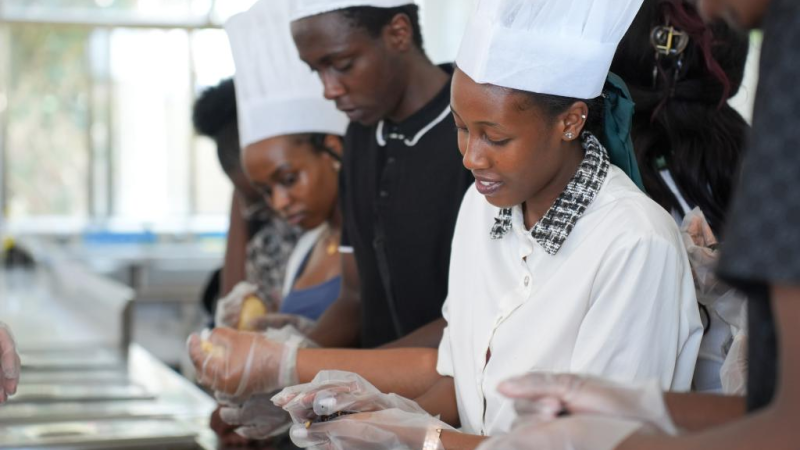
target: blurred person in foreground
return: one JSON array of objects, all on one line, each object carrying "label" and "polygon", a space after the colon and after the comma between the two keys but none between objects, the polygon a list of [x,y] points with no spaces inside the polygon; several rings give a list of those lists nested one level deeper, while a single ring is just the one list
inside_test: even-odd
[{"label": "blurred person in foreground", "polygon": [[9,327],[4,323],[0,321],[0,404],[5,403],[11,395],[16,393],[20,375],[21,363],[13,336]]},{"label": "blurred person in foreground", "polygon": [[486,442],[480,449],[661,450],[693,450],[796,449],[800,438],[800,327],[800,220],[800,198],[793,187],[800,178],[800,154],[795,147],[800,134],[795,120],[800,114],[800,46],[800,4],[794,0],[698,0],[698,10],[708,20],[723,19],[740,29],[762,28],[764,36],[752,135],[742,165],[741,177],[724,231],[725,240],[718,275],[748,295],[749,351],[747,398],[694,394],[663,394],[652,386],[619,385],[603,380],[571,375],[528,375],[502,384],[499,390],[514,400],[520,417],[512,434]]}]

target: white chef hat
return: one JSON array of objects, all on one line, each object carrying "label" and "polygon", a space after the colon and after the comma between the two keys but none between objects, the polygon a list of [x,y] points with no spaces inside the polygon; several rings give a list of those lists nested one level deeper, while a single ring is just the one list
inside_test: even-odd
[{"label": "white chef hat", "polygon": [[354,7],[367,7],[392,8],[407,5],[415,4],[415,0],[294,0],[291,15],[291,20],[293,21],[333,11]]},{"label": "white chef hat", "polygon": [[240,139],[242,148],[254,143],[276,136],[304,133],[322,133],[344,135],[349,121],[344,113],[337,110],[334,103],[324,99],[322,82],[300,59],[291,35],[289,16],[289,0],[260,0],[246,12],[233,16],[225,25],[231,46],[236,69],[235,82]]},{"label": "white chef hat", "polygon": [[531,92],[583,99],[595,98],[601,94],[616,49],[644,0],[479,0],[464,36],[457,59],[458,67],[475,81]]}]

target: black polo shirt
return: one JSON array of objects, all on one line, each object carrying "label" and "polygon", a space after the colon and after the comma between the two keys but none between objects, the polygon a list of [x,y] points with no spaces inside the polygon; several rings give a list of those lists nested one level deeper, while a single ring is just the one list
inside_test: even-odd
[{"label": "black polo shirt", "polygon": [[778,378],[778,342],[768,287],[777,284],[800,286],[800,196],[797,192],[800,169],[799,132],[796,119],[800,114],[800,85],[796,82],[800,74],[800,4],[795,0],[773,0],[764,22],[764,37],[760,66],[760,73],[750,145],[743,160],[741,179],[724,233],[725,239],[719,269],[722,276],[748,294],[749,353],[748,374],[748,406],[750,410],[759,409],[769,404],[775,395]]},{"label": "black polo shirt", "polygon": [[[376,347],[397,339],[441,317],[441,307],[446,298],[451,244],[458,212],[465,192],[474,181],[471,173],[464,168],[458,148],[454,122],[450,110],[450,85],[449,81],[432,101],[402,123],[386,122],[368,127],[355,123],[350,125],[345,138],[345,148],[340,185],[340,197],[344,214],[342,247],[352,247],[359,271],[362,308],[361,343],[363,347]],[[452,67],[442,67],[452,74]]]}]

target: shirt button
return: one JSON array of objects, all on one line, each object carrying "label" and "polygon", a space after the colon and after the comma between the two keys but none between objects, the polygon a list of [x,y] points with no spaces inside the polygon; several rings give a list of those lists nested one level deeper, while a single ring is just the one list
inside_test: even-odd
[{"label": "shirt button", "polygon": [[389,197],[389,193],[387,191],[383,190],[379,194],[381,198],[385,198]]},{"label": "shirt button", "polygon": [[526,288],[529,284],[530,280],[530,276],[526,276],[524,279],[524,285]]},{"label": "shirt button", "polygon": [[396,162],[396,158],[394,157],[390,157],[387,159],[387,163],[390,164],[394,164]]}]

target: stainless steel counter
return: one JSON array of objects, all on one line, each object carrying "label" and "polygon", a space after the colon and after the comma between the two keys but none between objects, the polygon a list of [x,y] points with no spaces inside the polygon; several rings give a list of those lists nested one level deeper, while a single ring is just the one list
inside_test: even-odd
[{"label": "stainless steel counter", "polygon": [[9,324],[16,336],[23,361],[23,369],[19,391],[7,404],[0,406],[0,449],[44,448],[49,449],[111,449],[165,448],[173,449],[216,448],[216,440],[206,423],[215,406],[214,400],[184,378],[163,364],[138,345],[128,343],[130,335],[130,305],[133,300],[133,290],[93,274],[74,264],[60,265],[52,263],[32,271],[0,271],[0,319]]}]

